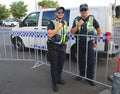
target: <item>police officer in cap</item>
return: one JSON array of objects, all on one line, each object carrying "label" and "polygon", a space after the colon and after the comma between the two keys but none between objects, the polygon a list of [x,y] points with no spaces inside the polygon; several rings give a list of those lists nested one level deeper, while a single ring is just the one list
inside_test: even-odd
[{"label": "police officer in cap", "polygon": [[48,51],[47,58],[50,62],[50,67],[51,75],[52,79],[53,91],[57,92],[58,90],[58,86],[59,84],[63,85],[65,84],[65,80],[64,82],[61,78],[64,62],[65,60],[66,50],[65,52],[66,48],[67,34],[67,22],[63,20],[64,15],[64,11],[65,11],[64,7],[57,7],[55,13],[56,19],[50,21],[47,27],[48,31],[48,39],[47,43]]},{"label": "police officer in cap", "polygon": [[[79,9],[81,16],[77,16],[74,20],[73,25],[71,31],[72,34],[76,34],[83,35],[79,37],[78,46],[79,44],[78,50],[79,48],[78,53],[78,60],[80,75],[81,76],[85,77],[85,73],[86,73],[86,77],[93,80],[94,79],[94,75],[95,61],[95,57],[94,46],[97,42],[96,40],[94,41],[93,37],[90,37],[95,34],[95,30],[98,32],[96,32],[98,37],[99,36],[100,36],[102,32],[100,27],[97,21],[93,15],[89,15],[88,12],[89,12],[88,5],[86,4],[81,4],[79,8]],[[90,84],[94,86],[95,85],[91,80],[87,80],[89,83]],[[81,80],[82,78],[78,76],[77,78],[76,76],[76,80]],[[87,70],[86,67],[86,63],[87,65]],[[76,43],[77,45],[77,41],[76,39]],[[86,62],[86,58],[87,56],[87,60]]]}]

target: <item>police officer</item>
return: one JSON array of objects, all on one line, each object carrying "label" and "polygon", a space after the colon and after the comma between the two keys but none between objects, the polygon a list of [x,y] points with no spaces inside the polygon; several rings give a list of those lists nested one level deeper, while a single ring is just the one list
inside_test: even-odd
[{"label": "police officer", "polygon": [[56,19],[50,21],[47,27],[48,31],[48,39],[47,43],[48,49],[48,54],[47,56],[49,57],[47,57],[50,62],[50,67],[51,75],[52,79],[53,91],[57,92],[58,90],[58,84],[64,85],[65,83],[66,82],[61,79],[62,71],[65,59],[66,51],[65,52],[66,48],[66,44],[65,44],[67,40],[67,22],[62,19],[64,16],[64,11],[65,11],[64,7],[57,7],[55,13]]},{"label": "police officer", "polygon": [[[92,79],[94,79],[94,73],[95,63],[95,59],[94,44],[97,42],[92,40],[94,39],[90,36],[94,35],[95,31],[94,29],[96,29],[98,37],[99,36],[100,36],[102,32],[100,27],[98,23],[94,17],[93,15],[89,15],[88,12],[88,5],[86,4],[81,4],[79,8],[79,9],[81,16],[77,16],[74,21],[73,24],[71,31],[72,34],[80,34],[81,36],[79,37],[78,46],[79,44],[78,59],[79,57],[78,62],[79,66],[80,76],[85,76],[85,72],[87,77],[87,78]],[[95,85],[91,80],[86,80],[90,83],[88,84]],[[76,80],[81,80],[82,78],[78,76],[77,78],[76,76]],[[86,68],[86,63],[87,65],[87,71]],[[87,56],[87,60],[86,62],[86,58]],[[77,41],[76,42],[77,44]]]}]

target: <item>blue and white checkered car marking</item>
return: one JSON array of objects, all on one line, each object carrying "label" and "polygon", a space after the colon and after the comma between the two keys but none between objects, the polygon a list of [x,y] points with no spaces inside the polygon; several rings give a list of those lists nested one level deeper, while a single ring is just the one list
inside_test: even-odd
[{"label": "blue and white checkered car marking", "polygon": [[101,34],[100,41],[98,42],[105,42],[105,37],[106,35],[105,34]]},{"label": "blue and white checkered car marking", "polygon": [[[12,32],[12,35],[14,38],[15,36],[19,36],[20,37],[48,38],[48,34],[43,31],[33,31],[31,32],[31,31],[14,31]],[[38,49],[47,50],[47,45],[42,45],[42,46],[40,46],[36,44],[31,45],[31,47],[38,48]],[[67,32],[67,35],[68,35],[68,40],[70,41],[70,40],[75,40],[76,39],[75,36],[70,33],[70,32]],[[103,34],[101,35],[99,42],[105,42],[105,37],[104,36],[105,36],[105,34]],[[96,36],[96,35],[95,35]],[[95,38],[96,38],[96,37]]]},{"label": "blue and white checkered car marking", "polygon": [[[47,33],[43,32],[35,31],[13,31],[12,34],[13,37],[17,36],[22,37],[27,37],[40,38],[48,38],[48,37]],[[40,49],[47,50],[47,46],[45,45],[40,46],[35,44],[34,44],[30,46],[36,48]]]},{"label": "blue and white checkered car marking", "polygon": [[[77,38],[69,32],[68,35],[68,39],[71,40],[75,40]],[[105,42],[105,34],[101,34],[101,36],[99,42]],[[97,36],[95,34],[94,36],[94,40],[95,40]]]},{"label": "blue and white checkered car marking", "polygon": [[29,32],[31,31],[23,31],[25,32],[19,31],[15,31],[11,34],[14,36],[27,37],[34,37],[43,38],[47,38],[48,36],[46,33],[37,31]]},{"label": "blue and white checkered car marking", "polygon": [[[100,39],[98,42],[105,42],[105,34],[101,34]],[[98,38],[97,37],[97,35],[95,35],[94,39]]]}]

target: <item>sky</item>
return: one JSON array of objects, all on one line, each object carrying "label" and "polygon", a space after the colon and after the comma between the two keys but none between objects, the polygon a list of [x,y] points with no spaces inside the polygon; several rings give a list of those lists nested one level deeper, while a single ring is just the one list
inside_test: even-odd
[{"label": "sky", "polygon": [[[80,7],[78,6],[82,3],[86,3],[90,6],[107,6],[114,3],[115,1],[115,0],[55,0],[53,1],[58,1],[59,5],[65,7],[65,8],[76,7]],[[25,4],[28,5],[27,10],[28,8],[28,13],[36,10],[36,3],[34,3],[42,0],[20,0],[23,1],[24,1]],[[6,5],[7,8],[9,8],[9,6],[12,2],[16,1],[20,1],[19,0],[0,0],[0,4]],[[116,5],[120,5],[120,0],[116,0],[116,4]]]}]

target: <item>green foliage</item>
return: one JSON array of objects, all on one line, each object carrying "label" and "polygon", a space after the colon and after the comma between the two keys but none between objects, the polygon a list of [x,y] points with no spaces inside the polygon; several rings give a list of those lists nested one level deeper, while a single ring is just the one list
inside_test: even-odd
[{"label": "green foliage", "polygon": [[116,14],[116,17],[119,18],[120,18],[120,5],[116,6],[115,10]]},{"label": "green foliage", "polygon": [[1,5],[0,3],[0,20],[1,20],[5,19],[9,17],[9,13],[10,14],[8,9],[6,9],[5,5]]},{"label": "green foliage", "polygon": [[25,16],[27,11],[27,6],[26,4],[25,6],[23,1],[18,1],[20,2],[14,2],[9,6],[11,7],[10,10],[14,18],[15,17],[16,19],[20,19],[20,18]]},{"label": "green foliage", "polygon": [[43,7],[41,8],[54,8],[58,6],[59,6],[58,1],[48,0],[43,0],[37,3],[39,4],[38,5]]}]

